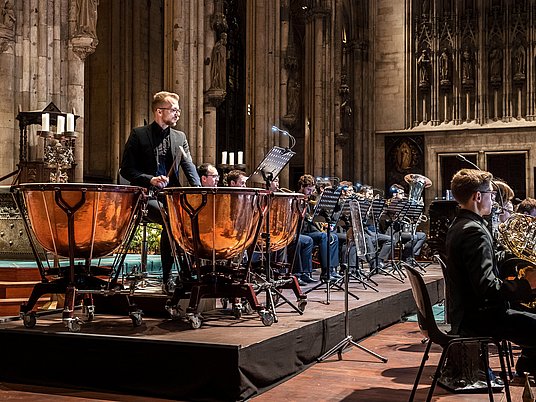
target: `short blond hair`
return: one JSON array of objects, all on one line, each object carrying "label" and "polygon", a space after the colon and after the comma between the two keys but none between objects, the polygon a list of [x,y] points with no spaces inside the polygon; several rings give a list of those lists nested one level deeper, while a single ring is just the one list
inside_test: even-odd
[{"label": "short blond hair", "polygon": [[164,91],[162,91],[157,93],[153,96],[152,107],[153,114],[159,108],[166,105],[165,104],[170,97],[178,102],[179,102],[180,98],[178,94],[170,92]]}]

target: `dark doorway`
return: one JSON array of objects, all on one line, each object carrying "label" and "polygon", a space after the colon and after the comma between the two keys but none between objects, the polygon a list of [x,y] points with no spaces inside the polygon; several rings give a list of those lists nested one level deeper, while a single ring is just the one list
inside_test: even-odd
[{"label": "dark doorway", "polygon": [[493,174],[495,178],[500,179],[507,183],[514,191],[515,197],[523,200],[526,196],[526,152],[512,153],[505,153],[490,153],[486,154],[486,162],[487,170]]},{"label": "dark doorway", "polygon": [[[459,170],[465,168],[476,168],[467,162],[458,158],[456,155],[439,155],[440,166],[441,188],[441,194],[443,197],[446,195],[446,191],[450,189],[450,183],[454,174]],[[476,165],[477,158],[477,154],[460,154],[472,163]]]}]

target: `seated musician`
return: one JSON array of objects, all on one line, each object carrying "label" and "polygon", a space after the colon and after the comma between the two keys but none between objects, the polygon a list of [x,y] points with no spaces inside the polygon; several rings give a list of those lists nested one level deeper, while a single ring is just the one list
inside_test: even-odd
[{"label": "seated musician", "polygon": [[235,169],[236,170],[231,170],[226,176],[226,180],[227,186],[232,187],[246,187],[246,184],[248,177],[245,172],[241,170]]},{"label": "seated musician", "polygon": [[209,163],[204,163],[199,165],[197,169],[198,174],[200,178],[202,187],[218,187],[219,177],[220,177],[216,167]]},{"label": "seated musician", "polygon": [[[127,141],[122,158],[121,167],[121,175],[133,185],[149,188],[155,192],[168,186],[180,186],[178,167],[180,165],[191,186],[201,186],[200,180],[190,154],[188,142],[185,133],[173,128],[179,119],[180,115],[179,96],[175,93],[165,92],[159,92],[154,95],[152,103],[153,122],[146,126],[134,128]],[[175,284],[171,276],[171,272],[174,260],[167,230],[163,229],[161,233],[160,244],[164,291],[170,293],[174,290]],[[153,198],[148,201],[147,207],[148,211],[147,219],[151,222],[163,225],[163,219],[160,211],[163,206],[162,201]],[[172,148],[171,144],[178,144],[178,148]]]},{"label": "seated musician", "polygon": [[516,210],[517,213],[528,215],[536,217],[536,199],[528,197],[522,201],[522,202],[517,205]]},{"label": "seated musician", "polygon": [[536,271],[528,269],[524,278],[500,279],[498,266],[507,256],[506,251],[497,251],[494,246],[494,242],[483,216],[490,214],[496,195],[491,182],[493,178],[491,173],[474,169],[462,169],[455,174],[451,182],[451,191],[460,208],[446,235],[446,250],[447,262],[446,272],[449,314],[453,333],[462,336],[491,336],[512,341],[522,347],[522,353],[517,362],[516,369],[519,374],[526,372],[536,375],[536,314],[511,308],[511,301],[531,300],[536,284]]},{"label": "seated musician", "polygon": [[[426,233],[414,230],[413,225],[407,222],[401,222],[396,220],[394,221],[386,222],[387,227],[384,233],[389,236],[389,239],[385,241],[378,255],[379,260],[383,262],[391,253],[391,246],[401,241],[402,247],[402,252],[401,259],[412,264],[415,260],[415,258],[419,256],[423,245],[426,239]],[[404,188],[398,184],[394,184],[389,188],[392,195],[389,203],[395,202],[398,200],[407,199]],[[403,224],[408,223],[408,225]]]},{"label": "seated musician", "polygon": [[[328,280],[328,274],[331,281],[342,278],[338,273],[339,257],[338,237],[331,232],[329,242],[326,232],[320,230],[313,220],[313,206],[309,201],[308,206],[308,212],[302,226],[302,234],[308,236],[313,239],[314,244],[319,247],[319,251],[321,263],[321,280]],[[308,199],[312,196],[315,189],[315,181],[313,176],[306,174],[301,176],[298,182],[300,187],[299,192],[304,194]]]}]

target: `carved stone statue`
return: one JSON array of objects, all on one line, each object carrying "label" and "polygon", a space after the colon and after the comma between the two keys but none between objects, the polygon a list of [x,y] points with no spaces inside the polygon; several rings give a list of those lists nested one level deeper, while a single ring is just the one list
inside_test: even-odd
[{"label": "carved stone statue", "polygon": [[227,75],[226,73],[227,51],[226,45],[227,45],[227,33],[221,33],[220,38],[215,44],[212,51],[211,70],[211,89],[219,89],[226,90],[226,79]]},{"label": "carved stone statue", "polygon": [[439,59],[440,65],[440,79],[441,85],[449,85],[450,83],[450,57],[448,52],[445,48],[441,54]]},{"label": "carved stone statue", "polygon": [[423,49],[417,61],[418,68],[419,82],[419,87],[425,87],[429,86],[430,81],[429,77],[430,73],[430,64],[431,62],[425,49]]},{"label": "carved stone statue", "polygon": [[294,117],[298,115],[299,100],[300,92],[300,85],[296,76],[296,72],[289,75],[287,86],[287,116],[292,116]]},{"label": "carved stone statue", "polygon": [[502,81],[502,69],[503,53],[501,48],[496,47],[491,50],[490,55],[490,80],[492,84],[500,84]]},{"label": "carved stone statue", "polygon": [[526,56],[526,52],[524,46],[520,44],[513,52],[513,63],[514,81],[521,81],[525,79]]},{"label": "carved stone statue", "polygon": [[15,26],[16,18],[15,18],[13,1],[11,0],[6,0],[4,4],[4,6],[2,10],[2,18],[1,23],[2,27],[9,30],[13,30]]},{"label": "carved stone statue", "polygon": [[474,82],[474,70],[473,59],[472,54],[470,50],[466,48],[463,52],[462,57],[462,84],[467,87],[468,86],[473,86]]},{"label": "carved stone statue", "polygon": [[78,20],[78,25],[77,34],[80,36],[87,36],[93,38],[97,38],[96,30],[97,18],[97,11],[99,0],[77,0]]}]

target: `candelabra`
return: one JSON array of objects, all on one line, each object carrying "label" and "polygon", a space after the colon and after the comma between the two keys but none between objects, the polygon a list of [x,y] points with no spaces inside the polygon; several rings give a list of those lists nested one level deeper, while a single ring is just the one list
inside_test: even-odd
[{"label": "candelabra", "polygon": [[[19,168],[22,172],[21,176],[22,182],[36,182],[41,181],[59,183],[69,182],[69,176],[72,176],[75,163],[74,153],[77,134],[75,130],[75,122],[78,117],[74,113],[63,113],[51,102],[43,111],[31,111],[25,112],[19,111],[18,117],[20,129],[20,141]],[[41,126],[36,135],[43,139],[43,161],[29,160],[28,151],[28,125],[37,124]],[[51,130],[52,126],[56,130]]]}]

